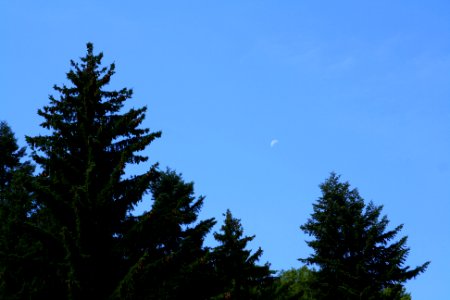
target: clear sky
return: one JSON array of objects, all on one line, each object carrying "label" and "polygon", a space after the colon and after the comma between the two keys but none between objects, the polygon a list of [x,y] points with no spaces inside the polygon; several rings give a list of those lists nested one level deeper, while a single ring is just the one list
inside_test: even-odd
[{"label": "clear sky", "polygon": [[138,107],[147,105],[149,110],[144,126],[163,131],[163,136],[146,150],[152,162],[159,161],[162,167],[169,166],[182,173],[187,181],[195,181],[196,193],[207,196],[201,217],[221,217],[228,207],[241,220],[247,235],[257,234],[252,247],[262,246],[264,252],[263,262],[268,260],[276,270],[301,266],[297,259],[310,253],[304,241],[308,238],[299,229],[312,212],[312,204],[320,195],[319,185],[333,170],[357,188],[365,199],[383,206],[392,226],[406,224],[401,235],[408,235],[411,252],[407,262],[412,267],[431,259],[429,270],[406,286],[416,300],[445,299],[449,296],[450,268],[450,1],[299,1],[126,1],[52,1],[4,1],[0,3],[0,119],[9,122],[23,146],[25,133],[31,135],[42,132],[36,110],[47,104],[53,85],[65,83],[65,74],[69,69],[69,60],[84,56],[86,42],[93,42],[96,51],[104,51],[106,64],[115,61],[118,70],[110,88],[132,87],[136,93],[128,105]]}]

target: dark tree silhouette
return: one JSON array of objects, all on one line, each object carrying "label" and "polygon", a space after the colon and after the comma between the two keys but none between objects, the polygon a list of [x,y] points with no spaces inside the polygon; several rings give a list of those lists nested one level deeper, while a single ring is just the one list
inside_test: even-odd
[{"label": "dark tree silhouette", "polygon": [[129,220],[130,230],[124,241],[126,251],[129,257],[129,261],[134,263],[116,290],[115,295],[116,299],[207,299],[211,293],[210,282],[213,271],[208,254],[208,249],[203,247],[203,242],[206,235],[215,223],[214,219],[209,219],[196,223],[200,209],[203,204],[203,196],[196,199],[193,195],[193,183],[185,183],[180,175],[170,170],[159,172],[150,185],[153,201],[152,209],[142,215]]},{"label": "dark tree silhouette", "polygon": [[404,294],[403,289],[404,282],[415,277],[426,270],[429,262],[412,269],[404,265],[410,249],[406,245],[407,237],[403,237],[396,241],[394,239],[402,228],[402,224],[391,230],[387,229],[389,222],[386,216],[380,218],[382,206],[375,206],[371,201],[367,206],[356,189],[351,189],[349,183],[339,181],[339,176],[333,173],[321,186],[322,195],[313,206],[313,212],[310,219],[300,228],[306,233],[314,238],[306,243],[313,249],[313,254],[302,261],[310,265],[315,265],[319,268],[313,277],[313,289],[317,292],[316,299],[399,299]]},{"label": "dark tree silhouette", "polygon": [[38,253],[39,244],[32,237],[32,230],[29,224],[35,209],[31,192],[33,166],[27,161],[23,161],[25,154],[25,148],[19,148],[17,142],[11,129],[6,122],[0,122],[0,299],[23,299],[31,295],[36,295],[42,283],[34,279],[33,275],[39,272]]},{"label": "dark tree silhouette", "polygon": [[224,214],[225,219],[220,232],[214,233],[214,238],[219,242],[219,246],[214,248],[213,255],[216,268],[216,275],[218,279],[221,292],[215,299],[257,299],[265,297],[265,289],[271,282],[271,271],[268,263],[262,266],[256,264],[264,251],[260,248],[251,255],[251,250],[247,250],[247,244],[254,239],[255,236],[243,236],[243,228],[239,219],[234,218],[229,210]]},{"label": "dark tree silhouette", "polygon": [[[209,251],[203,244],[205,236],[215,223],[214,219],[197,221],[204,197],[194,198],[193,184],[184,182],[180,175],[171,170],[160,171],[156,164],[149,167],[147,172],[141,175],[127,176],[124,169],[129,165],[146,162],[149,158],[140,154],[161,133],[139,128],[145,116],[146,107],[123,111],[125,101],[131,98],[132,91],[125,88],[119,91],[105,91],[116,66],[101,67],[102,54],[94,54],[92,44],[87,44],[87,55],[81,59],[81,63],[71,61],[72,69],[66,75],[72,86],[53,87],[59,94],[59,99],[50,95],[50,104],[37,112],[44,118],[42,126],[50,131],[50,135],[27,137],[34,161],[39,165],[41,172],[35,179],[33,201],[37,205],[33,215],[34,235],[44,251],[40,259],[44,262],[46,275],[38,274],[38,279],[42,281],[40,293],[52,299],[207,299],[212,293],[207,283],[212,280],[214,270]],[[138,215],[132,215],[135,206],[147,192],[151,193],[153,203],[149,212]]]},{"label": "dark tree silhouette", "polygon": [[49,135],[26,138],[33,151],[32,156],[42,171],[38,177],[35,191],[39,218],[38,225],[45,247],[53,252],[52,261],[48,263],[56,268],[55,272],[49,273],[57,278],[52,281],[53,287],[48,290],[48,298],[87,299],[104,299],[112,293],[126,271],[117,267],[126,265],[126,256],[120,248],[121,241],[126,232],[125,225],[133,208],[142,198],[155,175],[155,166],[150,167],[145,174],[133,176],[125,176],[125,166],[147,161],[147,157],[138,154],[156,138],[160,136],[159,132],[154,133],[139,127],[144,119],[146,108],[132,109],[122,113],[124,102],[132,97],[132,90],[125,88],[119,91],[109,91],[105,90],[115,70],[114,63],[108,67],[101,67],[102,53],[94,55],[93,46],[90,42],[87,46],[87,55],[81,59],[81,63],[71,61],[72,69],[66,75],[72,86],[53,87],[59,94],[58,99],[50,95],[50,104],[37,112],[45,121],[40,125],[51,131]]}]

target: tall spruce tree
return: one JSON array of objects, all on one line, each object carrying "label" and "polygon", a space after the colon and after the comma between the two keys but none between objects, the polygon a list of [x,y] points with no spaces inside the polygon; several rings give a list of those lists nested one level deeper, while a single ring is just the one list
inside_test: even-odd
[{"label": "tall spruce tree", "polygon": [[23,161],[25,154],[25,148],[19,148],[17,142],[11,129],[6,122],[0,122],[0,299],[24,299],[36,295],[36,291],[39,287],[40,283],[34,280],[32,275],[36,272],[35,256],[38,246],[37,241],[34,242],[26,225],[32,217],[33,209],[33,202],[31,192],[32,175],[34,168],[28,161]]},{"label": "tall spruce tree", "polygon": [[389,222],[386,216],[380,217],[382,206],[377,206],[370,202],[367,206],[356,189],[351,189],[348,182],[341,182],[336,174],[332,173],[330,177],[321,185],[322,195],[313,206],[313,212],[307,223],[300,227],[306,233],[314,238],[306,243],[313,249],[313,254],[300,261],[319,267],[316,273],[312,278],[312,288],[317,292],[316,299],[400,299],[405,296],[403,284],[426,270],[429,262],[414,268],[404,265],[410,249],[406,245],[407,237],[403,237],[394,242],[403,225],[398,226],[391,230],[387,229]]},{"label": "tall spruce tree", "polygon": [[118,91],[107,91],[106,87],[115,71],[115,64],[105,67],[100,66],[103,54],[94,54],[92,44],[88,43],[86,56],[82,58],[80,63],[71,61],[72,69],[66,74],[71,86],[53,86],[59,97],[50,96],[50,104],[37,112],[45,120],[41,125],[51,134],[26,138],[33,151],[32,157],[42,171],[36,180],[35,199],[39,207],[36,224],[43,246],[51,255],[48,262],[48,299],[106,299],[116,289],[117,285],[128,272],[124,267],[130,264],[126,261],[128,257],[121,247],[122,239],[127,233],[127,221],[133,208],[142,198],[155,175],[155,166],[150,167],[144,174],[133,176],[126,176],[125,171],[126,166],[147,161],[147,157],[138,154],[156,138],[160,137],[160,132],[151,133],[148,129],[139,128],[145,116],[146,107],[123,111],[124,102],[132,97],[132,90],[125,88]]},{"label": "tall spruce tree", "polygon": [[272,272],[268,263],[262,266],[256,264],[264,251],[259,247],[252,255],[251,250],[247,250],[248,243],[253,240],[255,236],[243,236],[243,228],[239,219],[234,218],[229,210],[224,214],[225,219],[220,232],[215,232],[214,237],[220,244],[214,248],[213,255],[216,271],[216,275],[218,279],[219,293],[214,299],[270,299],[267,288],[272,283],[271,276]]}]

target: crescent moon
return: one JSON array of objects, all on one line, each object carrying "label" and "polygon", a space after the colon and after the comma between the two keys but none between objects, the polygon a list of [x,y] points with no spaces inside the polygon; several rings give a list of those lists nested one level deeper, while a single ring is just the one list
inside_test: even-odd
[{"label": "crescent moon", "polygon": [[273,139],[270,143],[270,147],[274,147],[279,141],[277,139]]}]

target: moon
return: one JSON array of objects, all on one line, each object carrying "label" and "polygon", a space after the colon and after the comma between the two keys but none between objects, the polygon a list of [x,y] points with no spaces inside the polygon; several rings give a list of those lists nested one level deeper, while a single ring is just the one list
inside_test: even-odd
[{"label": "moon", "polygon": [[270,147],[274,147],[279,141],[277,139],[273,139],[270,143]]}]

